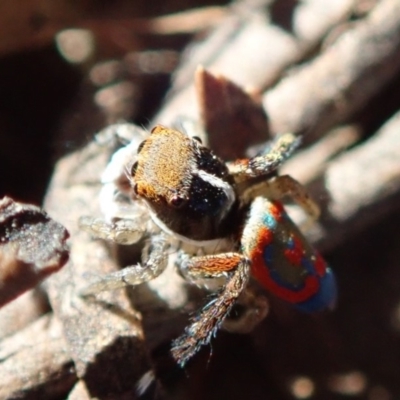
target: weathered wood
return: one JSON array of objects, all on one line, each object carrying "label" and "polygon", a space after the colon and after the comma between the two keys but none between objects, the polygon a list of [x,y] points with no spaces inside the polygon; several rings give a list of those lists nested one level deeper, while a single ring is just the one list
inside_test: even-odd
[{"label": "weathered wood", "polygon": [[66,242],[69,235],[64,227],[50,218],[46,213],[35,206],[14,202],[11,198],[5,197],[0,200],[0,307],[36,285],[51,274],[58,271],[68,261],[68,247]]},{"label": "weathered wood", "polygon": [[288,160],[284,164],[280,170],[280,174],[290,174],[303,184],[309,183],[317,178],[326,168],[328,162],[351,146],[355,145],[361,138],[361,131],[357,126],[351,125],[345,125],[332,130],[324,136],[317,142],[310,146],[298,151]]},{"label": "weathered wood", "polygon": [[318,199],[323,205],[324,214],[321,223],[322,229],[319,230],[314,239],[322,249],[331,250],[337,245],[372,223],[398,208],[400,197],[400,112],[398,112],[372,137],[357,147],[345,153],[328,163],[326,170],[321,174],[313,184],[315,193]]},{"label": "weathered wood", "polygon": [[328,31],[341,21],[345,20],[354,5],[352,0],[344,0],[326,3],[322,9],[319,0],[300,3],[292,7],[288,6],[285,15],[285,19],[293,21],[292,26],[288,29],[272,21],[268,9],[268,0],[254,4],[243,2],[232,9],[232,12],[223,19],[205,41],[190,47],[183,59],[183,64],[177,72],[168,100],[155,117],[154,122],[170,125],[179,116],[197,118],[199,114],[193,82],[193,74],[200,64],[213,73],[222,75],[239,85],[246,88],[253,88],[260,91],[274,83],[288,66],[304,57],[309,51],[320,43]]},{"label": "weathered wood", "polygon": [[49,306],[45,294],[37,288],[30,290],[20,296],[0,309],[0,340],[18,331],[31,323],[47,312],[49,312]]},{"label": "weathered wood", "polygon": [[42,399],[57,399],[66,395],[77,379],[67,344],[64,339],[60,322],[52,315],[48,314],[8,338],[0,341],[0,400],[21,399],[27,400]]},{"label": "weathered wood", "polygon": [[314,138],[319,137],[338,123],[342,123],[369,102],[400,70],[400,2],[390,0],[384,0],[377,3],[374,9],[364,18],[354,23],[350,29],[337,38],[336,42],[329,46],[312,61],[299,68],[289,76],[281,81],[277,86],[265,94],[264,103],[266,110],[271,122],[271,129],[275,132],[299,132],[307,134]]}]

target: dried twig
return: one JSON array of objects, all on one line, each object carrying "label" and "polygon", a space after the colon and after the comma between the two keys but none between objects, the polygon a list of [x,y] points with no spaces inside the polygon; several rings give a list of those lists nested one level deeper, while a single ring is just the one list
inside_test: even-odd
[{"label": "dried twig", "polygon": [[325,213],[322,220],[322,229],[315,238],[322,249],[331,249],[339,243],[341,243],[356,232],[387,214],[391,211],[399,208],[400,190],[400,113],[397,113],[368,141],[338,157],[328,164],[326,170],[314,183],[314,193],[320,193],[319,200],[325,202]]},{"label": "dried twig", "polygon": [[313,60],[285,79],[265,95],[264,102],[273,132],[301,132],[309,134],[314,138],[322,135],[333,126],[346,120],[368,102],[386,84],[400,71],[400,3],[392,0],[385,0],[378,3],[367,17],[354,24],[354,27],[339,37],[336,42]]}]

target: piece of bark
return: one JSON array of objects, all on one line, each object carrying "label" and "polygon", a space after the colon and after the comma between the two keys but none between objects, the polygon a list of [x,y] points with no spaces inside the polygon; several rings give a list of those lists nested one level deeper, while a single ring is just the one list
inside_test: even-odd
[{"label": "piece of bark", "polygon": [[246,92],[231,81],[221,76],[214,76],[200,66],[196,71],[195,78],[197,97],[204,128],[207,133],[208,145],[223,159],[228,159],[237,158],[243,156],[243,150],[248,148],[265,142],[269,137],[267,116],[264,111],[259,97]]},{"label": "piece of bark", "polygon": [[378,3],[366,18],[354,23],[353,28],[341,35],[334,44],[327,48],[311,62],[304,65],[295,72],[283,80],[274,88],[265,94],[264,101],[265,108],[271,122],[271,129],[275,132],[296,132],[310,134],[310,140],[320,136],[337,124],[346,120],[369,102],[400,70],[400,3],[392,0],[385,0]]},{"label": "piece of bark", "polygon": [[353,6],[353,1],[345,0],[326,3],[322,8],[318,0],[300,3],[293,7],[288,6],[286,13],[287,19],[293,21],[292,28],[288,31],[273,22],[266,11],[270,2],[266,0],[256,4],[244,2],[239,6],[234,7],[231,14],[227,15],[204,41],[188,49],[187,56],[183,55],[183,62],[181,68],[177,71],[168,101],[154,119],[155,123],[169,125],[174,122],[176,118],[182,115],[193,118],[198,118],[198,109],[196,103],[196,95],[193,83],[193,75],[199,64],[214,73],[223,75],[240,86],[261,89],[269,86],[278,79],[281,74],[288,66],[302,58],[323,39],[327,32],[347,17]]},{"label": "piece of bark", "polygon": [[63,226],[53,220],[43,211],[36,206],[18,203],[5,196],[0,202],[0,307],[36,285],[51,274],[61,269],[68,259],[68,250],[67,241],[69,234]]},{"label": "piece of bark", "polygon": [[26,292],[13,301],[9,303],[0,309],[0,340],[7,336],[9,336],[23,328],[31,323],[47,312],[50,311],[47,299],[44,293],[37,288],[35,288]]},{"label": "piece of bark", "polygon": [[398,208],[400,196],[400,113],[398,111],[372,138],[332,160],[327,166],[325,171],[312,183],[311,189],[317,200],[322,205],[323,213],[319,227],[311,238],[322,250],[330,250],[367,226]]},{"label": "piece of bark", "polygon": [[305,185],[318,178],[325,170],[329,161],[342,152],[351,146],[355,145],[361,138],[361,131],[357,126],[351,125],[345,125],[332,130],[311,146],[305,148],[298,151],[281,166],[280,171],[281,175],[289,174],[304,185]]},{"label": "piece of bark", "polygon": [[9,338],[3,339],[0,343],[0,400],[17,399],[43,399],[56,399],[64,397],[73,385],[77,378],[67,345],[63,337],[61,323],[49,313]]},{"label": "piece of bark", "polygon": [[106,147],[102,147],[97,143],[91,143],[85,148],[63,159],[57,164],[45,203],[48,210],[67,225],[71,232],[71,254],[70,261],[62,272],[48,281],[46,285],[52,307],[62,322],[66,337],[77,372],[92,397],[100,397],[107,393],[111,398],[119,398],[127,393],[135,394],[135,386],[139,378],[151,368],[147,356],[139,314],[132,309],[124,291],[105,292],[100,294],[92,301],[83,300],[78,294],[92,279],[118,269],[118,265],[103,242],[94,239],[78,228],[77,220],[83,215],[100,215],[97,200],[100,187],[100,176],[106,165],[110,154]]}]

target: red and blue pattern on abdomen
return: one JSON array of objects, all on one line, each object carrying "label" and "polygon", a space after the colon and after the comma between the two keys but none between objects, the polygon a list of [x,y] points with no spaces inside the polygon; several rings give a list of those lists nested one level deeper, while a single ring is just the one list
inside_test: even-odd
[{"label": "red and blue pattern on abdomen", "polygon": [[333,273],[319,253],[315,250],[288,216],[281,203],[261,197],[254,199],[249,211],[248,221],[244,230],[242,240],[242,252],[250,259],[252,274],[266,290],[283,300],[306,312],[316,312],[327,308],[331,308],[335,305],[337,294],[336,281]]}]

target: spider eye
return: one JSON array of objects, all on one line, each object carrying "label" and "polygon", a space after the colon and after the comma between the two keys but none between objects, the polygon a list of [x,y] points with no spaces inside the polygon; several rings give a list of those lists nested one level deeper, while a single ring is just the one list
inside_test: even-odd
[{"label": "spider eye", "polygon": [[134,184],[133,189],[133,193],[134,191],[135,195],[138,195],[138,184],[136,184],[138,183]]},{"label": "spider eye", "polygon": [[146,141],[145,139],[144,141],[142,141],[139,145],[137,149],[137,153],[139,154],[143,148]]},{"label": "spider eye", "polygon": [[201,138],[197,136],[193,136],[192,139],[193,139],[201,144],[202,144],[202,142]]},{"label": "spider eye", "polygon": [[137,161],[132,165],[131,170],[131,176],[134,177],[137,171],[138,166],[138,162]]},{"label": "spider eye", "polygon": [[183,206],[185,204],[186,200],[184,197],[181,197],[177,195],[175,195],[169,200],[169,204],[175,208],[179,208]]}]

